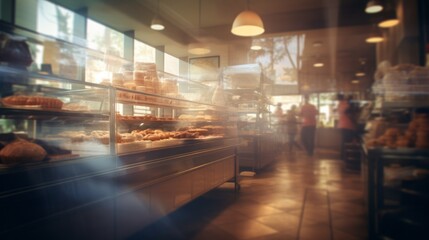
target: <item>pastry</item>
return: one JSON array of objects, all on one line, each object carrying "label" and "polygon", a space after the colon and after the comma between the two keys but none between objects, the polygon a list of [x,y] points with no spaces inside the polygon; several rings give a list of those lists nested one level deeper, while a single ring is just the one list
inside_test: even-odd
[{"label": "pastry", "polygon": [[25,162],[38,162],[43,160],[47,156],[47,152],[42,147],[37,144],[33,143],[23,140],[16,140],[6,145],[3,149],[0,150],[0,158],[2,163],[9,164],[17,164]]},{"label": "pastry", "polygon": [[13,105],[22,106],[26,105],[31,106],[40,106],[41,108],[54,109],[61,109],[64,103],[60,100],[55,98],[40,96],[10,96],[2,99],[3,104],[8,105]]}]

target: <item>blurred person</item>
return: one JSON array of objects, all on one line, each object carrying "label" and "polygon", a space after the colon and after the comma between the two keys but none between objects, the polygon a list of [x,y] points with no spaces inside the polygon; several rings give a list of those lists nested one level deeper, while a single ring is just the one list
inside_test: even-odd
[{"label": "blurred person", "polygon": [[302,107],[301,106],[300,116],[302,120],[301,139],[303,145],[306,152],[308,156],[313,156],[314,152],[315,137],[316,129],[316,124],[317,122],[316,117],[319,113],[318,109],[314,105],[309,102],[309,96],[305,94],[304,99],[304,103]]},{"label": "blurred person", "polygon": [[[285,142],[285,135],[284,137],[285,131],[285,126],[284,115],[282,107],[282,103],[278,102],[276,108],[274,112],[274,115],[276,122],[278,138],[281,145],[283,145]],[[284,146],[280,146],[281,148]]]},{"label": "blurred person", "polygon": [[338,94],[337,97],[338,102],[337,111],[339,118],[338,123],[338,127],[341,132],[341,138],[340,155],[342,160],[345,160],[345,145],[354,141],[356,137],[356,123],[355,119],[356,113],[356,107],[352,106],[351,101],[352,98],[347,98],[342,94]]},{"label": "blurred person", "polygon": [[301,149],[301,147],[296,141],[296,136],[298,132],[298,128],[299,122],[297,113],[297,109],[296,105],[292,105],[290,109],[287,112],[285,116],[286,130],[286,131],[288,138],[288,144],[289,152],[291,153],[293,152],[293,148],[294,146],[298,148],[299,149]]}]

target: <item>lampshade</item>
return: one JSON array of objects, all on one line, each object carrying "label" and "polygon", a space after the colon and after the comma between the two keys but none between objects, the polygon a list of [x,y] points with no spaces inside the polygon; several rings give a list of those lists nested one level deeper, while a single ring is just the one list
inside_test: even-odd
[{"label": "lampshade", "polygon": [[252,50],[258,51],[256,50],[261,50],[262,48],[261,40],[257,39],[253,39],[252,42],[252,44],[250,48]]},{"label": "lampshade", "polygon": [[157,6],[156,13],[155,17],[152,19],[150,28],[154,30],[155,30],[159,31],[164,30],[165,26],[163,25],[162,21],[159,17],[158,15],[159,13],[159,0],[157,2]]},{"label": "lampshade", "polygon": [[385,41],[383,40],[385,39],[381,36],[371,36],[367,38],[366,41],[368,43],[377,43]]},{"label": "lampshade", "polygon": [[160,31],[166,28],[165,27],[163,24],[161,19],[157,16],[153,18],[151,24],[151,29],[155,30]]},{"label": "lampshade", "polygon": [[319,68],[324,66],[324,63],[322,62],[317,62],[313,64],[313,66]]},{"label": "lampshade", "polygon": [[211,51],[205,44],[199,43],[191,43],[193,44],[189,44],[188,48],[188,52],[195,55],[202,55],[210,53]]},{"label": "lampshade", "polygon": [[364,71],[359,71],[355,73],[355,76],[358,77],[362,77],[366,75]]},{"label": "lampshade", "polygon": [[366,6],[365,11],[366,13],[371,14],[377,13],[383,10],[383,7],[379,0],[369,0]]},{"label": "lampshade", "polygon": [[393,27],[399,24],[399,20],[396,15],[396,12],[394,11],[390,11],[384,13],[382,18],[380,22],[379,20],[378,26],[382,28],[388,28]]},{"label": "lampshade", "polygon": [[368,43],[378,43],[384,41],[384,38],[380,30],[375,26],[373,26],[371,31],[365,41]]},{"label": "lampshade", "polygon": [[232,26],[231,32],[235,35],[246,37],[255,36],[262,34],[265,31],[264,26],[262,20],[255,12],[247,10],[241,12],[235,19]]}]

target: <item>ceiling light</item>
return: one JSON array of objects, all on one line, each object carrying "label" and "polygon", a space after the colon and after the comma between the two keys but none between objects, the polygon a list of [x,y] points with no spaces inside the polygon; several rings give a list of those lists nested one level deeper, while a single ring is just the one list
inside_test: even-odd
[{"label": "ceiling light", "polygon": [[378,24],[379,27],[384,28],[388,28],[393,27],[399,24],[399,20],[397,19],[388,19],[384,20]]},{"label": "ceiling light", "polygon": [[389,10],[391,11],[384,12],[382,18],[382,19],[378,24],[379,27],[384,28],[388,28],[393,27],[399,24],[399,19],[398,19],[395,11],[393,10]]},{"label": "ceiling light", "polygon": [[381,36],[371,36],[367,38],[366,41],[368,43],[377,43],[385,41],[383,40],[385,39]]},{"label": "ceiling light", "polygon": [[313,66],[319,68],[324,66],[324,63],[320,62],[317,62],[313,64]]},{"label": "ceiling light", "polygon": [[151,24],[150,28],[154,30],[160,31],[165,29],[165,27],[162,22],[161,19],[160,20],[157,16],[153,18]]},{"label": "ceiling light", "polygon": [[356,77],[362,77],[366,75],[365,72],[361,71],[357,72],[355,74]]},{"label": "ceiling light", "polygon": [[196,55],[202,55],[210,53],[211,51],[208,47],[201,43],[192,43],[194,44],[189,44],[188,51],[190,53]]},{"label": "ceiling light", "polygon": [[253,39],[252,42],[252,44],[250,48],[252,50],[261,50],[262,48],[261,40],[259,39]]},{"label": "ceiling light", "polygon": [[255,36],[262,34],[265,31],[264,26],[262,20],[259,15],[252,11],[248,10],[249,1],[247,1],[246,8],[246,10],[237,15],[237,16],[234,20],[231,30],[231,31],[234,35],[246,37]]},{"label": "ceiling light", "polygon": [[377,27],[373,27],[371,32],[368,37],[367,37],[365,41],[368,43],[377,43],[382,42],[384,41],[384,37],[382,35],[380,31]]},{"label": "ceiling light", "polygon": [[[196,42],[198,43],[192,43],[188,45],[188,53],[196,55],[202,55],[207,54],[211,52],[211,50],[207,45],[207,44],[200,42]],[[200,35],[201,21],[201,17],[202,7],[201,0],[199,0],[198,11],[198,31],[197,35],[199,36]]]},{"label": "ceiling light", "polygon": [[159,17],[159,0],[157,2],[157,11],[155,17],[152,19],[150,28],[154,30],[160,31],[165,29],[165,27],[162,22],[160,18]]},{"label": "ceiling light", "polygon": [[357,80],[352,80],[351,83],[355,84],[359,84],[360,82],[360,81],[356,79]]},{"label": "ceiling light", "polygon": [[366,6],[365,11],[366,13],[371,14],[377,13],[382,11],[383,9],[383,7],[379,0],[369,0]]},{"label": "ceiling light", "polygon": [[265,30],[264,29],[263,23],[260,17],[255,13],[251,11],[246,10],[246,11],[241,12],[235,19],[232,26],[231,32],[235,35],[246,37],[255,36],[262,34]]}]

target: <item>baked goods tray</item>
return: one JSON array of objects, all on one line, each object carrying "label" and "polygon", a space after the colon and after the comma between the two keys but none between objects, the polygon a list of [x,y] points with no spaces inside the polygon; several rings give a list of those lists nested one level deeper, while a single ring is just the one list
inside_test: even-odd
[{"label": "baked goods tray", "polygon": [[186,138],[180,139],[185,143],[192,143],[208,141],[216,139],[224,138],[221,136],[207,136],[207,137],[191,138]]},{"label": "baked goods tray", "polygon": [[153,148],[159,148],[178,145],[183,143],[183,139],[163,139],[165,140],[151,141],[145,141],[126,143],[121,143],[117,144],[117,153],[120,154],[128,153],[138,151],[140,151]]},{"label": "baked goods tray", "polygon": [[[124,98],[119,98],[118,97],[117,102],[125,104],[140,105],[160,106],[169,107],[183,108],[187,108],[189,107],[186,103],[182,102],[185,100],[179,100],[161,99],[167,101],[156,101],[140,100],[136,100]],[[183,101],[179,103],[178,104],[179,101]]]},{"label": "baked goods tray", "polygon": [[0,107],[0,111],[2,115],[12,115],[17,116],[21,115],[27,117],[31,116],[31,118],[38,118],[38,117],[42,118],[47,116],[66,117],[82,117],[95,118],[108,119],[110,114],[105,113],[81,112],[68,110],[52,109],[41,108],[40,106],[30,106],[24,105],[22,106],[8,105]]}]

